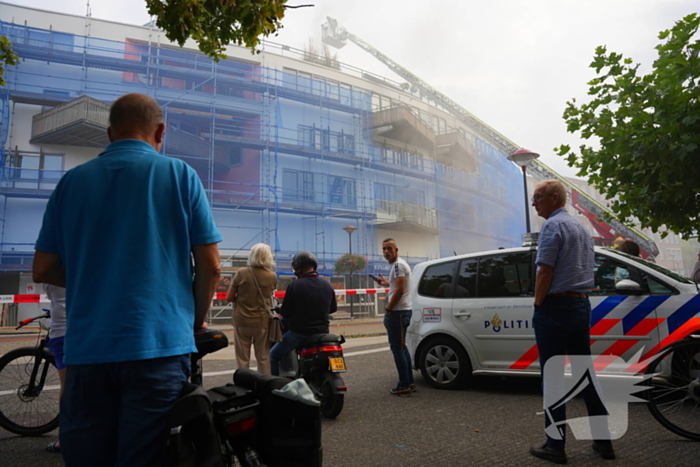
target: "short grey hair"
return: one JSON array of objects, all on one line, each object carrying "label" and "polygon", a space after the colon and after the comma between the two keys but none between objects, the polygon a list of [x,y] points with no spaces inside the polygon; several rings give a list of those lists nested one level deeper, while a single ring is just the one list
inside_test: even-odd
[{"label": "short grey hair", "polygon": [[271,269],[275,267],[274,259],[270,247],[266,244],[262,243],[258,243],[251,248],[247,263],[248,266],[253,267],[261,267]]},{"label": "short grey hair", "polygon": [[560,202],[562,206],[566,205],[567,199],[567,191],[564,185],[560,181],[551,179],[541,182],[545,187],[545,194],[558,194]]}]

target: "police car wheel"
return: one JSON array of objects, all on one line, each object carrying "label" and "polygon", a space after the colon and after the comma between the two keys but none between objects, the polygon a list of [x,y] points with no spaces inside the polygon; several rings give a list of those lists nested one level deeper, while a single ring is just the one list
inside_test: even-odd
[{"label": "police car wheel", "polygon": [[439,389],[455,389],[463,386],[471,375],[472,369],[468,355],[461,345],[456,341],[448,337],[437,337],[426,343],[421,353],[420,360],[420,368],[423,378],[432,386]]}]

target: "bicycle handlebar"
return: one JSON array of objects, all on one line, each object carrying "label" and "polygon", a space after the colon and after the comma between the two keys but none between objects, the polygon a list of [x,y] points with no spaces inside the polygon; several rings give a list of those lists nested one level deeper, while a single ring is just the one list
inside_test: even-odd
[{"label": "bicycle handlebar", "polygon": [[39,319],[50,318],[49,309],[42,309],[46,312],[43,314],[32,318],[28,318],[19,322],[19,325],[14,329],[17,330]]}]

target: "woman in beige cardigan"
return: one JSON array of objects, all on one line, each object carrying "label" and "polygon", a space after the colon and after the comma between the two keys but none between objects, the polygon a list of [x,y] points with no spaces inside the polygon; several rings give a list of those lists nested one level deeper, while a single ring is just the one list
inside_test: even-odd
[{"label": "woman in beige cardigan", "polygon": [[254,347],[258,372],[267,375],[271,375],[269,355],[268,332],[272,295],[276,285],[276,275],[272,270],[274,266],[273,258],[269,245],[260,243],[253,246],[250,252],[246,268],[239,270],[234,277],[226,298],[227,301],[234,304],[234,309],[232,323],[234,327],[234,346],[238,368],[249,368],[251,343]]}]

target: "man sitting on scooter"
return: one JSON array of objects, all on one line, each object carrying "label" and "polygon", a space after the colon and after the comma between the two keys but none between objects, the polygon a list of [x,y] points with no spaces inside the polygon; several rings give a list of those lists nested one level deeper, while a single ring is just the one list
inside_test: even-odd
[{"label": "man sitting on scooter", "polygon": [[329,315],[337,310],[337,304],[334,290],[330,284],[316,273],[317,261],[314,255],[307,251],[301,251],[294,256],[292,263],[292,268],[298,279],[290,283],[287,288],[282,306],[280,311],[288,330],[284,333],[282,341],[274,345],[270,352],[271,373],[279,377],[280,362],[307,337],[312,334],[329,333]]}]

